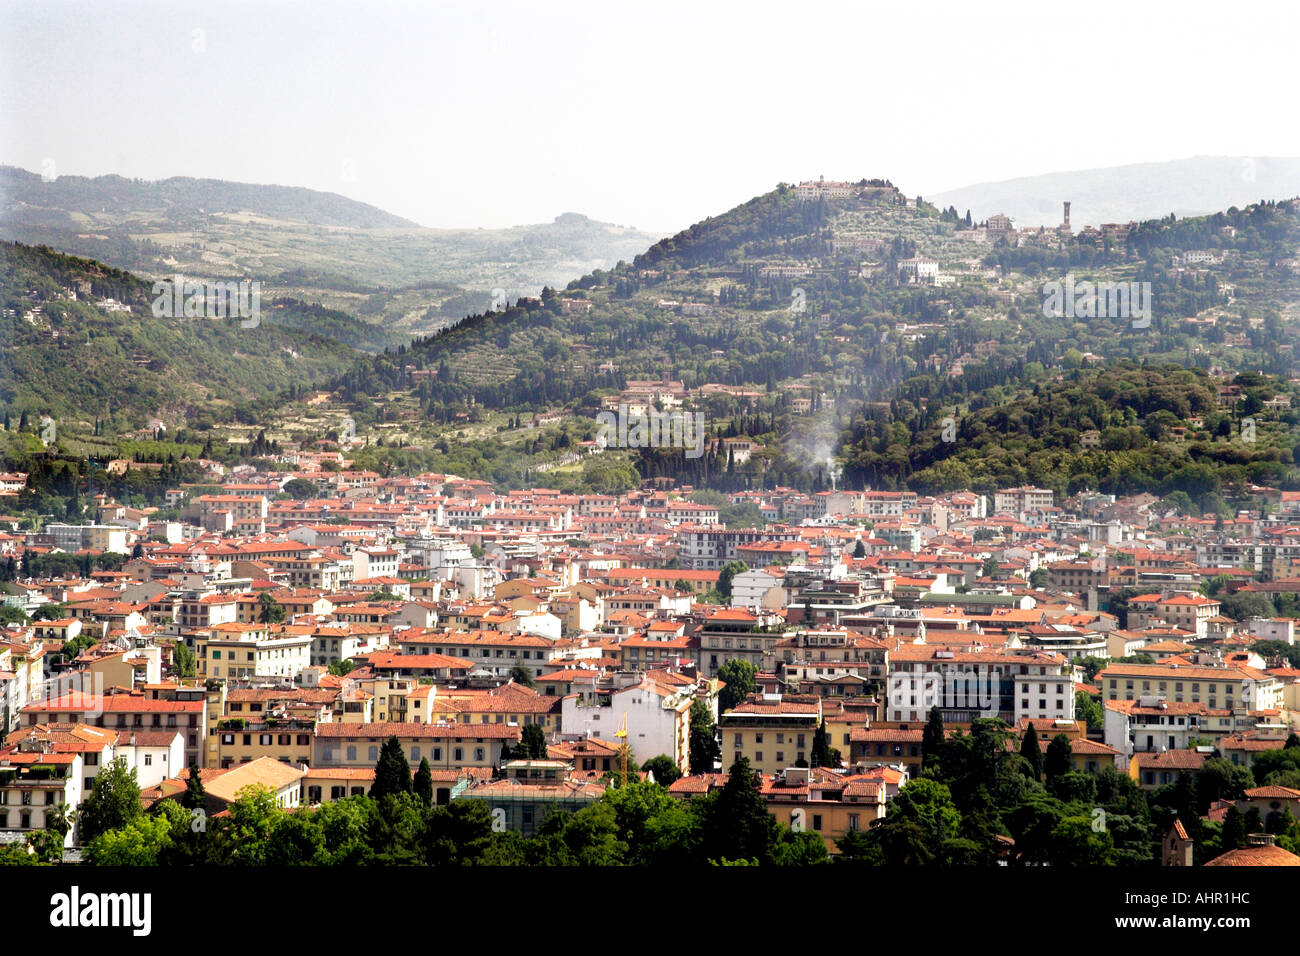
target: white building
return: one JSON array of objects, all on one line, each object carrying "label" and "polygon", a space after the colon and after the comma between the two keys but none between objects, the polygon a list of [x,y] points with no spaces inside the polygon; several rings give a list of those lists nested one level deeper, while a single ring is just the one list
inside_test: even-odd
[{"label": "white building", "polygon": [[119,730],[114,756],[122,758],[130,769],[134,769],[141,789],[158,785],[164,780],[180,776],[186,768],[184,735],[178,730]]},{"label": "white building", "polygon": [[730,605],[734,607],[757,609],[765,606],[764,600],[775,588],[780,592],[782,579],[766,571],[756,569],[736,574],[732,581],[732,593]]},{"label": "white building", "polygon": [[[566,733],[580,733],[614,743],[621,742],[615,735],[626,716],[627,741],[639,763],[661,754],[668,756],[685,772],[689,770],[689,712],[695,698],[695,684],[682,688],[659,684],[651,678],[642,676],[639,681],[620,688],[603,690],[598,687],[565,697],[562,703],[561,725]],[[621,672],[615,678],[620,681],[635,681],[637,675]]]}]

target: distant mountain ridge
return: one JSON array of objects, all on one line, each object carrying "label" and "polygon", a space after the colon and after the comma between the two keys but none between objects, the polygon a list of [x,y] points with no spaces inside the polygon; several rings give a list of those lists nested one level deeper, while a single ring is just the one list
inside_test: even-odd
[{"label": "distant mountain ridge", "polygon": [[551,222],[498,229],[430,229],[346,197],[295,187],[263,186],[179,177],[153,183],[113,176],[94,177],[60,176],[47,183],[36,173],[0,165],[0,239],[50,247],[149,277],[167,277],[178,273],[215,279],[246,277],[263,281],[264,292],[351,313],[397,338],[427,333],[505,296],[535,295],[642,253],[662,236],[597,221],[575,212],[563,212]]},{"label": "distant mountain ridge", "polygon": [[1075,227],[1163,218],[1173,213],[1181,217],[1204,215],[1269,199],[1279,200],[1300,196],[1300,158],[1199,156],[1180,160],[1071,171],[976,184],[924,197],[941,208],[953,205],[963,214],[969,208],[977,222],[1000,212],[1011,217],[1018,228],[1059,225],[1062,221],[1064,201],[1071,201],[1071,224]]},{"label": "distant mountain ridge", "polygon": [[0,166],[0,203],[7,218],[27,218],[28,211],[35,221],[47,226],[73,228],[78,222],[70,213],[130,212],[145,209],[167,210],[173,215],[204,215],[226,212],[247,212],[316,225],[361,228],[419,228],[417,224],[367,204],[336,194],[299,187],[239,183],[215,179],[180,177],[151,181],[108,175],[91,178],[71,175],[59,176],[47,182],[41,175],[11,166]]}]

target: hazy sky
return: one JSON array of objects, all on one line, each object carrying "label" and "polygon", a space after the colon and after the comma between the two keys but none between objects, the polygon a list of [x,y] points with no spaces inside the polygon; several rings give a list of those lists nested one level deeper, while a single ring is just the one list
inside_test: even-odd
[{"label": "hazy sky", "polygon": [[430,226],[492,226],[547,221],[564,211],[668,233],[789,180],[886,176],[909,194],[1046,172],[1202,155],[1300,156],[1300,126],[1294,122],[1296,62],[1286,51],[1300,25],[1300,4],[1175,2],[1001,3],[782,3],[460,2],[79,2],[0,2],[0,162],[38,171],[51,158],[58,174],[116,174],[151,179],[180,175],[302,186],[341,193]]}]

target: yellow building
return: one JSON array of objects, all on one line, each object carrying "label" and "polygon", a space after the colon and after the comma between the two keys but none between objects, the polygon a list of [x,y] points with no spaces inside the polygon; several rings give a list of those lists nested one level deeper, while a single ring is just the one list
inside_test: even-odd
[{"label": "yellow building", "polygon": [[771,695],[754,695],[719,717],[718,725],[722,740],[723,765],[727,766],[744,756],[755,771],[766,774],[775,774],[810,758],[815,733],[819,728],[822,717],[821,698]]}]

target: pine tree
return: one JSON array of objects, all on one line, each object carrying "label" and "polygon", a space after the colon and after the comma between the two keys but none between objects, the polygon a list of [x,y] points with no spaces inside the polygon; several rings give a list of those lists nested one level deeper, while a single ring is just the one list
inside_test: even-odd
[{"label": "pine tree", "polygon": [[414,792],[426,808],[433,805],[433,783],[430,766],[427,758],[422,757],[419,767],[415,775],[413,785]]},{"label": "pine tree", "polygon": [[1043,771],[1043,755],[1037,733],[1031,721],[1028,729],[1023,738],[1020,753],[1028,762],[1032,770],[1033,780],[1041,780]]},{"label": "pine tree", "polygon": [[390,736],[383,746],[377,763],[375,781],[369,792],[369,796],[377,800],[386,795],[394,795],[412,792],[412,778],[408,761],[397,736]]}]

